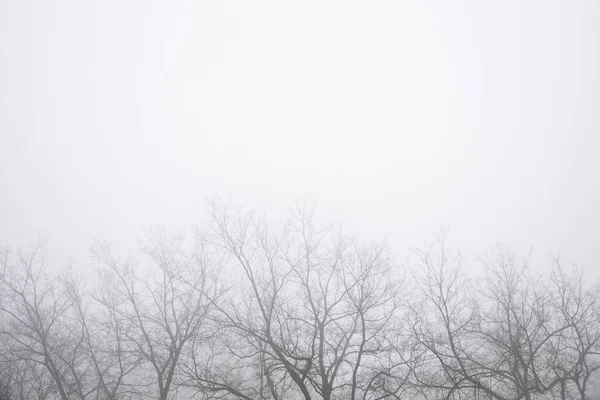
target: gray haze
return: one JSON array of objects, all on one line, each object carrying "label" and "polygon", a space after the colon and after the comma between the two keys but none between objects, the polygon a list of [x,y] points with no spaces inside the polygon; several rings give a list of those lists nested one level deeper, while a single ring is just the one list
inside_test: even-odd
[{"label": "gray haze", "polygon": [[49,238],[49,249],[62,258],[70,254],[83,269],[93,236],[130,246],[148,225],[190,226],[204,218],[204,199],[219,196],[250,207],[277,208],[299,197],[318,195],[321,213],[336,218],[342,216],[351,230],[365,236],[387,236],[399,250],[429,240],[440,225],[449,225],[452,244],[469,252],[479,252],[499,241],[523,251],[531,246],[541,255],[557,252],[593,272],[597,267],[597,251],[600,240],[600,136],[600,103],[599,62],[600,6],[597,0],[557,1],[295,2],[107,1],[0,1],[0,244],[23,245],[34,242],[40,233]]}]

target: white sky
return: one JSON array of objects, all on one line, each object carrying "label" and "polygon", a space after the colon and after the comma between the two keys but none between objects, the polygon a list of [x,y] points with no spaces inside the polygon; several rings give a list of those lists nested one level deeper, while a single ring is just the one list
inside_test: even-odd
[{"label": "white sky", "polygon": [[480,251],[499,241],[523,251],[531,245],[538,254],[557,252],[594,272],[600,240],[600,84],[598,80],[600,41],[600,3],[596,1],[288,1],[48,1],[0,0],[0,243],[19,245],[33,242],[42,232],[57,255],[73,255],[81,268],[90,268],[85,256],[94,236],[129,246],[150,224],[193,225],[205,216],[204,199],[217,196],[253,207],[279,207],[298,197],[318,195],[321,212],[336,218],[342,213],[351,230],[367,237],[387,235],[400,251],[430,239],[441,225],[450,225],[451,241],[468,252]]}]

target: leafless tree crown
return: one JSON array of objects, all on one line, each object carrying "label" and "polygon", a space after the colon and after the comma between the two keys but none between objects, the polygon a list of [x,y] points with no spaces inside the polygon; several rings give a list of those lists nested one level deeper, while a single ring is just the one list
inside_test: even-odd
[{"label": "leafless tree crown", "polygon": [[53,399],[67,400],[186,399],[304,400],[463,399],[527,400],[540,399],[591,399],[600,396],[595,390],[600,370],[600,289],[586,281],[580,269],[566,270],[558,259],[549,274],[533,277],[526,259],[499,247],[477,260],[486,272],[482,278],[466,274],[464,257],[448,248],[444,235],[430,246],[414,250],[406,266],[396,263],[394,254],[386,243],[366,242],[345,234],[339,226],[324,227],[315,222],[313,207],[297,206],[286,221],[275,223],[255,214],[212,204],[211,223],[186,234],[171,234],[163,229],[149,231],[138,258],[119,259],[106,243],[95,243],[91,252],[99,272],[96,280],[84,280],[69,270],[56,274],[47,269],[46,246],[42,243],[26,252],[15,253],[5,246],[0,253],[0,400]]}]

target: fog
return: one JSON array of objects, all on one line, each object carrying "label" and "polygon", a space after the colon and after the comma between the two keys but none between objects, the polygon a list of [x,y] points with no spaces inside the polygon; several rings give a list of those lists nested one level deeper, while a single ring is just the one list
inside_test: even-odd
[{"label": "fog", "polygon": [[80,1],[0,1],[0,400],[266,399],[482,399],[541,400],[598,398],[600,387],[600,278],[596,254],[600,240],[600,100],[599,65],[600,3],[596,1],[328,1],[322,2]]},{"label": "fog", "polygon": [[207,199],[218,197],[249,208],[278,210],[297,198],[318,197],[319,213],[327,218],[344,220],[349,230],[365,237],[386,237],[401,252],[430,239],[440,226],[448,226],[451,245],[473,255],[499,242],[525,253],[531,247],[540,259],[556,253],[597,275],[596,251],[600,238],[600,161],[596,154],[600,145],[599,6],[597,1],[312,2],[82,1],[0,1],[0,243],[23,247],[45,237],[54,260],[59,263],[71,256],[79,271],[92,271],[87,248],[98,237],[129,249],[146,227],[159,223],[179,228],[203,221]]}]

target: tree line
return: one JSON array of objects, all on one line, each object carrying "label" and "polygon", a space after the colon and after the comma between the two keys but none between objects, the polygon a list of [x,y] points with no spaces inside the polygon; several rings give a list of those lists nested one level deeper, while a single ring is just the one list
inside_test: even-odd
[{"label": "tree line", "polygon": [[507,248],[496,248],[476,260],[486,275],[477,278],[465,271],[463,256],[447,247],[443,234],[433,244],[415,250],[401,267],[388,243],[365,242],[345,233],[340,226],[322,226],[315,222],[314,208],[297,206],[285,220],[274,223],[254,213],[211,204],[210,222],[185,234],[172,234],[160,229],[149,232],[138,257],[117,257],[106,243],[98,242],[90,250],[98,268],[97,278],[86,277],[69,270],[54,273],[48,270],[45,244],[16,254],[5,246],[0,253],[0,400],[52,399],[69,400],[186,399],[303,400],[464,399],[526,400],[541,399],[593,399],[600,373],[600,294],[599,285],[586,281],[580,269],[564,269],[559,260],[543,275],[532,274],[526,258],[520,258]]}]

